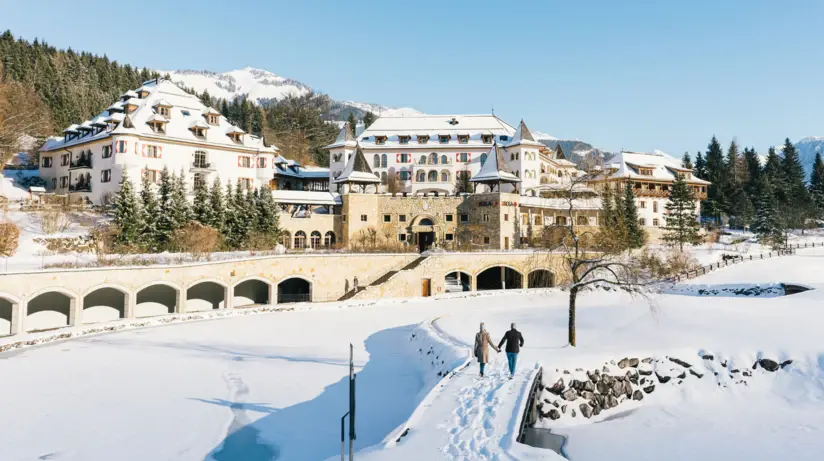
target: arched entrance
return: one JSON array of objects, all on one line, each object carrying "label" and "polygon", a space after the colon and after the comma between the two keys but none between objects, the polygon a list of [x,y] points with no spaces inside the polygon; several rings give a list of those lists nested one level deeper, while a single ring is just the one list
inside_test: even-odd
[{"label": "arched entrance", "polygon": [[174,313],[177,305],[177,289],[169,285],[163,284],[153,284],[138,291],[136,296],[135,317],[149,317]]},{"label": "arched entrance", "polygon": [[412,226],[412,230],[415,236],[419,252],[423,252],[429,249],[435,243],[435,231],[433,219],[428,217],[422,217]]},{"label": "arched entrance", "polygon": [[477,290],[517,289],[522,288],[522,275],[517,271],[509,267],[503,266],[493,266],[483,271],[477,275],[476,280]]},{"label": "arched entrance", "polygon": [[539,269],[533,271],[529,273],[528,278],[528,288],[548,288],[554,286],[554,278],[552,273],[548,270],[543,269]]},{"label": "arched entrance", "polygon": [[471,291],[471,275],[467,273],[459,271],[455,271],[448,273],[445,277],[445,292],[462,292]]},{"label": "arched entrance", "polygon": [[223,308],[225,306],[226,292],[225,287],[213,281],[204,281],[191,286],[186,291],[186,312],[202,311],[206,311]]},{"label": "arched entrance", "polygon": [[12,329],[13,311],[16,307],[14,301],[0,296],[0,337],[12,334]]},{"label": "arched entrance", "polygon": [[71,311],[75,302],[73,298],[64,293],[56,291],[49,291],[32,298],[27,304],[27,315],[25,321],[25,331],[37,331],[53,329],[68,326],[70,322]]},{"label": "arched entrance", "polygon": [[269,296],[270,284],[261,280],[255,279],[250,279],[237,284],[234,288],[233,299],[233,306],[237,308],[256,305],[265,305],[270,304]]},{"label": "arched entrance", "polygon": [[110,287],[105,287],[94,290],[83,297],[83,323],[97,323],[110,321],[125,318],[125,313],[127,302],[127,294],[120,290]]},{"label": "arched entrance", "polygon": [[278,285],[278,304],[283,303],[306,302],[311,302],[311,282],[301,278],[293,277],[281,281]]}]

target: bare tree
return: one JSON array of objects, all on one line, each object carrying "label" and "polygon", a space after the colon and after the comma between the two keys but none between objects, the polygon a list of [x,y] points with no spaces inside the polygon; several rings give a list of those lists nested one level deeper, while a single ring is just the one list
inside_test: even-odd
[{"label": "bare tree", "polygon": [[50,132],[50,123],[47,110],[38,96],[30,89],[19,83],[14,82],[0,83],[0,165],[4,165],[12,155],[22,149],[21,144],[26,136],[39,137],[44,136]]},{"label": "bare tree", "polygon": [[576,210],[580,210],[585,200],[597,200],[595,192],[587,186],[595,177],[591,175],[585,175],[578,177],[566,176],[557,191],[556,198],[563,204],[566,220],[558,220],[544,232],[556,238],[548,240],[554,253],[561,252],[563,256],[563,270],[567,272],[570,281],[569,294],[569,307],[568,340],[571,346],[576,346],[576,304],[579,293],[591,285],[604,284],[626,288],[633,292],[644,283],[641,267],[629,254],[610,246],[600,248],[595,242],[599,241],[596,234],[589,226],[578,226],[576,218]]}]

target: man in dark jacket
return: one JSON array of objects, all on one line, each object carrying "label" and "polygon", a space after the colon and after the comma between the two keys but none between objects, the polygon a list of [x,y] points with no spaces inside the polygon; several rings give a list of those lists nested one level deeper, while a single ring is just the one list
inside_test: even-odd
[{"label": "man in dark jacket", "polygon": [[506,354],[511,375],[510,380],[514,375],[517,360],[517,356],[524,343],[523,335],[516,329],[516,324],[512,322],[510,330],[506,332],[498,346],[500,349],[506,342]]}]

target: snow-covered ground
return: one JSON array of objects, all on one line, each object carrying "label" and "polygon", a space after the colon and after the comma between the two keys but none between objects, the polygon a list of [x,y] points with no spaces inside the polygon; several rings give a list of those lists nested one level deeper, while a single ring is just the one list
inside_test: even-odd
[{"label": "snow-covered ground", "polygon": [[[824,313],[824,248],[801,250],[798,255],[734,265],[691,281],[695,285],[799,283],[818,289],[785,297],[693,297],[690,290],[635,299],[625,293],[594,291],[579,298],[577,349],[566,346],[566,293],[558,290],[530,291],[415,300],[305,306],[297,311],[234,317],[84,337],[0,354],[0,425],[9,436],[4,441],[2,459],[119,460],[324,460],[339,457],[339,424],[346,407],[348,343],[354,343],[358,377],[358,446],[361,460],[439,459],[559,459],[556,453],[512,443],[520,405],[536,364],[543,364],[547,385],[563,375],[563,370],[588,369],[625,357],[679,357],[693,363],[709,376],[661,386],[641,402],[627,402],[590,419],[566,417],[540,423],[569,438],[564,452],[573,460],[819,459],[824,450],[824,349],[820,334]],[[503,354],[494,356],[487,379],[477,379],[477,363],[461,369],[480,321],[497,340],[514,320],[526,339],[515,380],[505,379]],[[709,352],[744,369],[760,357],[794,361],[788,368],[773,373],[755,369],[748,385],[718,384],[699,357]],[[436,385],[443,371],[455,367],[460,371]]]}]

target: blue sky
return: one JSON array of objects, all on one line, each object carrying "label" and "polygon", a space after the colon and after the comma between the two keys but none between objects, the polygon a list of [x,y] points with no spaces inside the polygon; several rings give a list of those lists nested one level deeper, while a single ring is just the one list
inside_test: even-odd
[{"label": "blue sky", "polygon": [[604,1],[413,1],[225,1],[111,2],[83,4],[53,0],[0,0],[0,27],[28,39],[39,37],[53,45],[104,54],[121,62],[161,69],[203,69],[221,72],[250,65],[301,81],[336,98],[416,108],[428,113],[488,113],[494,104],[495,113],[514,124],[523,117],[531,128],[559,137],[584,140],[606,149],[663,150],[675,156],[704,149],[713,133],[726,145],[733,137],[764,152],[769,145],[824,133],[824,31],[818,30],[824,2],[818,1]]}]

